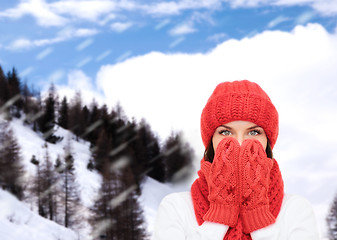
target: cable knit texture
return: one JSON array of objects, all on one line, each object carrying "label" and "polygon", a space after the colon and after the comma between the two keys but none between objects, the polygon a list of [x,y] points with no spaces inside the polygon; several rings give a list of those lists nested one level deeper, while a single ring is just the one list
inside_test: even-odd
[{"label": "cable knit texture", "polygon": [[206,221],[218,222],[230,226],[235,226],[236,224],[239,213],[239,204],[240,204],[238,184],[238,169],[236,165],[238,161],[238,152],[240,147],[238,142],[228,138],[220,142],[218,146],[219,152],[218,150],[214,158],[213,165],[209,162],[204,162],[202,166],[207,180],[209,193],[208,198],[211,206],[203,218]]},{"label": "cable knit texture", "polygon": [[202,112],[201,119],[201,134],[204,145],[206,148],[214,133],[216,128],[223,124],[237,120],[241,120],[253,122],[263,128],[267,136],[272,149],[273,148],[278,136],[278,114],[276,109],[268,96],[258,84],[243,79],[242,81],[226,82],[221,83],[216,87],[205,106]]},{"label": "cable knit texture", "polygon": [[267,158],[260,143],[255,140],[245,140],[241,146],[234,138],[226,138],[218,144],[213,163],[201,159],[201,167],[198,172],[199,178],[192,184],[191,191],[196,218],[200,226],[205,221],[210,221],[224,224],[230,226],[224,238],[232,240],[241,239],[251,239],[250,234],[253,231],[272,224],[275,220],[280,210],[284,194],[283,189],[283,180],[276,160]]},{"label": "cable knit texture", "polygon": [[270,177],[270,171],[273,165],[273,160],[268,158],[261,144],[258,140],[247,140],[242,143],[240,150],[239,162],[240,176],[242,186],[240,211],[243,225],[243,230],[245,233],[249,233],[253,231],[269,225],[275,222],[275,218],[269,210],[269,204],[268,193]]}]

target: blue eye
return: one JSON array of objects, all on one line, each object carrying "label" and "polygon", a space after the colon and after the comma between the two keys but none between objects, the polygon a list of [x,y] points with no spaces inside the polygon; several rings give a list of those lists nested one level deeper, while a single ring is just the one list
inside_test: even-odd
[{"label": "blue eye", "polygon": [[257,130],[253,130],[248,133],[248,134],[252,136],[255,136],[260,134],[261,132]]},{"label": "blue eye", "polygon": [[221,130],[219,133],[226,136],[231,135],[231,132],[228,130]]}]

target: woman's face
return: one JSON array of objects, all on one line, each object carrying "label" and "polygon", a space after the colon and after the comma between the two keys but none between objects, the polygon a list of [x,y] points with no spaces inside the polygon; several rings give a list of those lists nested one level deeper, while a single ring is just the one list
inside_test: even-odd
[{"label": "woman's face", "polygon": [[247,139],[255,139],[259,141],[262,145],[265,150],[267,146],[267,137],[265,131],[259,126],[251,122],[245,121],[233,121],[228,123],[227,123],[220,126],[216,129],[212,139],[214,151],[216,151],[216,149],[219,143],[223,138],[230,137],[237,139],[240,144],[241,145],[244,140]]}]

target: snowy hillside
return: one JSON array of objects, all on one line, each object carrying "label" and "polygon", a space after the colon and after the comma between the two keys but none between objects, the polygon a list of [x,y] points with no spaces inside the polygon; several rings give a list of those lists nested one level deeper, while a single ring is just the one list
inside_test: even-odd
[{"label": "snowy hillside", "polygon": [[189,184],[172,185],[166,184],[161,183],[149,177],[147,177],[144,182],[142,188],[142,194],[140,198],[140,201],[143,207],[145,218],[148,225],[147,228],[149,233],[153,232],[153,228],[155,220],[157,210],[162,198],[171,193],[176,192],[185,191],[189,191]]},{"label": "snowy hillside", "polygon": [[[81,200],[86,207],[91,206],[95,198],[100,185],[100,179],[99,175],[87,169],[87,165],[91,155],[90,152],[90,147],[88,142],[82,141],[76,142],[73,134],[67,130],[62,129],[61,127],[57,127],[55,135],[63,138],[63,140],[57,144],[52,144],[48,143],[48,151],[54,164],[57,156],[63,156],[65,145],[69,144],[68,138],[70,139],[70,143],[75,162],[75,170],[77,183],[79,184],[81,192]],[[39,159],[43,159],[44,154],[44,150],[42,147],[45,143],[41,136],[28,127],[24,125],[22,120],[18,119],[13,119],[10,124],[14,132],[20,146],[25,168],[30,175],[35,175],[36,167],[30,163],[33,154]]]},{"label": "snowy hillside", "polygon": [[40,240],[44,239],[53,240],[73,240],[78,239],[77,234],[73,231],[59,225],[52,221],[46,219],[33,212],[24,204],[7,192],[0,190],[0,240]]},{"label": "snowy hillside", "polygon": [[[90,234],[90,227],[86,222],[85,228],[75,234],[75,232],[39,216],[34,208],[34,203],[24,203],[19,201],[9,193],[1,190],[0,193],[0,209],[2,209],[0,214],[0,239],[3,240],[31,240],[43,239],[54,240],[61,240],[85,239],[91,239]],[[93,204],[99,190],[101,179],[97,173],[89,171],[86,167],[91,156],[90,151],[90,144],[82,140],[76,141],[72,133],[59,127],[54,135],[64,138],[62,141],[56,144],[48,144],[48,150],[52,161],[55,163],[56,157],[64,155],[64,146],[70,143],[75,162],[75,168],[76,180],[80,187],[82,205],[87,208]],[[36,167],[30,161],[34,154],[38,159],[43,160],[44,152],[45,151],[42,147],[45,143],[40,134],[35,132],[23,123],[22,119],[13,119],[10,123],[21,149],[21,154],[27,174],[25,177],[27,186],[32,176],[36,175]],[[148,232],[151,234],[157,209],[162,198],[166,195],[172,192],[185,190],[183,186],[168,186],[148,177],[143,184],[143,191],[140,202],[144,210],[144,216],[147,223]],[[83,212],[84,220],[87,213]]]}]

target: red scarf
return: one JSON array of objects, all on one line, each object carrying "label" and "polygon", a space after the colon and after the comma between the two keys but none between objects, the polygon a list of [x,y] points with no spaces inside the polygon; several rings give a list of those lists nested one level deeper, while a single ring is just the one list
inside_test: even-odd
[{"label": "red scarf", "polygon": [[[191,192],[195,213],[196,218],[199,225],[200,225],[204,222],[203,217],[209,208],[208,193],[208,186],[203,172],[200,169],[198,172],[199,178],[195,180],[191,188]],[[270,178],[268,194],[269,202],[269,207],[270,211],[276,218],[279,214],[284,194],[283,180],[276,160],[274,160],[274,163],[270,173]],[[229,228],[223,240],[251,240],[250,234],[243,233],[242,228],[242,221],[239,216],[237,225],[233,228]],[[206,161],[203,158],[202,161]]]}]

